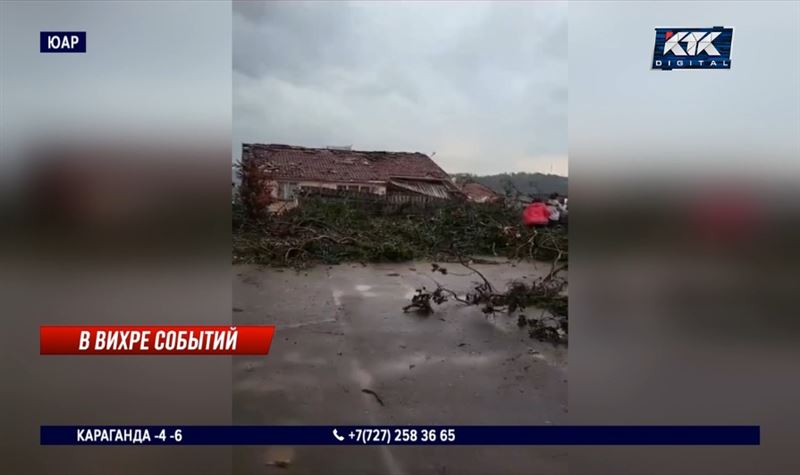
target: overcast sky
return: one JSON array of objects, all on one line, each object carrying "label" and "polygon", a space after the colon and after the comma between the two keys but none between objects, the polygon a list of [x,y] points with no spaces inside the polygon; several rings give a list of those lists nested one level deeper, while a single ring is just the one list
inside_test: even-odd
[{"label": "overcast sky", "polygon": [[550,172],[567,175],[567,12],[566,4],[538,2],[492,4],[472,3],[352,3],[270,2],[235,4],[233,22],[233,135],[234,159],[241,156],[241,142],[280,143],[308,146],[352,145],[355,149],[436,152],[435,159],[447,172],[496,173],[509,171]]}]

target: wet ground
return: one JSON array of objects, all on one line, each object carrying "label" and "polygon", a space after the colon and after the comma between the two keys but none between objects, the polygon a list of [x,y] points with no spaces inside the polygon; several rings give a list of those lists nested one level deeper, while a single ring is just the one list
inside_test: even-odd
[{"label": "wet ground", "polygon": [[[429,263],[321,266],[306,271],[263,269],[251,266],[235,266],[234,321],[238,324],[275,324],[277,329],[269,357],[235,357],[233,380],[233,420],[234,424],[293,425],[331,424],[436,425],[564,424],[567,416],[566,348],[531,339],[516,326],[517,318],[502,314],[486,317],[476,308],[448,302],[426,317],[401,311],[418,286],[436,287],[431,278],[454,290],[467,290],[476,277],[457,264],[446,265],[449,275],[433,274]],[[566,449],[555,447],[440,447],[304,447],[234,447],[234,474],[295,473],[324,474],[506,474],[563,473],[567,471]],[[547,272],[546,264],[521,263],[514,265],[506,263],[475,266],[499,287],[514,279],[532,279]],[[382,406],[373,395],[361,391],[370,388],[381,398]]]}]

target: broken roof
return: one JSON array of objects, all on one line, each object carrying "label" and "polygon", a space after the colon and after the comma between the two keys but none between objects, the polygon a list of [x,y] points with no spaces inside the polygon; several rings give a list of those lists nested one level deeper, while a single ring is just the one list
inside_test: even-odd
[{"label": "broken roof", "polygon": [[449,181],[449,176],[427,155],[419,153],[376,151],[365,151],[319,148],[310,148],[277,144],[243,144],[243,160],[255,160],[259,167],[272,174],[276,179],[348,182],[386,182],[394,178],[423,179]]},{"label": "broken roof", "polygon": [[503,197],[487,186],[474,182],[464,184],[461,188],[461,190],[470,200],[478,202],[490,202],[498,200]]}]

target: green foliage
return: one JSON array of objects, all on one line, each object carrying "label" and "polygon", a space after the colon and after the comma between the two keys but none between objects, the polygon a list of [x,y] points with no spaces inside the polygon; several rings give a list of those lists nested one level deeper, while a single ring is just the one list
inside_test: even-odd
[{"label": "green foliage", "polygon": [[284,266],[304,266],[316,263],[365,262],[398,262],[424,258],[447,261],[459,256],[498,256],[549,260],[566,257],[567,241],[565,230],[559,228],[534,230],[521,224],[519,211],[499,204],[479,204],[464,202],[454,202],[432,207],[400,206],[379,202],[360,203],[309,199],[301,206],[282,214],[247,220],[234,230],[234,262]]}]

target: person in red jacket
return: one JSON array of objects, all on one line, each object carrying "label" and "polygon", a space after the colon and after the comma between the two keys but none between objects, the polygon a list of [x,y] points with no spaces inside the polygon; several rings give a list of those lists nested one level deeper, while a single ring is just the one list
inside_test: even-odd
[{"label": "person in red jacket", "polygon": [[550,220],[550,211],[546,204],[542,202],[542,200],[537,198],[533,200],[533,202],[524,209],[522,217],[523,223],[527,226],[547,226]]}]

